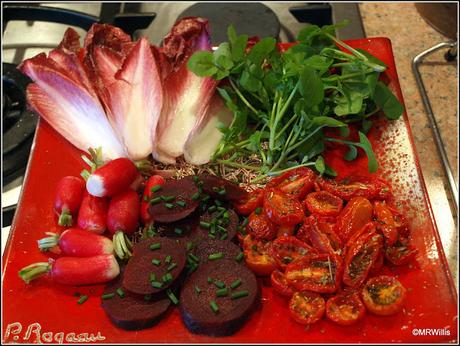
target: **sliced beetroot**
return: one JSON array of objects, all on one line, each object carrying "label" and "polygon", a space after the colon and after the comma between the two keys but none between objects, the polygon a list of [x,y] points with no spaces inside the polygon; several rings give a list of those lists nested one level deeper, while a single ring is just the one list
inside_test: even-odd
[{"label": "sliced beetroot", "polygon": [[186,218],[170,223],[156,223],[155,227],[160,236],[164,236],[168,237],[179,238],[188,237],[195,228],[199,226],[200,217],[197,213],[193,213]]},{"label": "sliced beetroot", "polygon": [[[133,254],[128,263],[125,270],[123,280],[123,286],[126,290],[138,295],[158,294],[175,283],[181,274],[185,266],[186,260],[186,250],[183,242],[178,242],[174,239],[163,237],[153,237],[144,240],[134,246]],[[170,280],[164,281],[163,279],[167,273],[171,274]],[[161,283],[161,287],[155,287],[151,281]],[[166,260],[170,255],[170,261]],[[150,276],[154,274],[154,279]]]},{"label": "sliced beetroot", "polygon": [[[224,336],[233,334],[243,326],[257,306],[260,300],[260,289],[255,275],[247,268],[231,260],[223,259],[223,260],[202,264],[196,272],[192,274],[183,287],[180,297],[180,310],[182,319],[187,328],[193,333],[215,336]],[[228,295],[220,297],[215,296],[219,283],[223,283],[228,290]],[[230,297],[237,292],[248,294],[234,300]],[[218,308],[216,312],[210,307],[213,300]],[[231,285],[241,279],[240,284],[233,289]],[[209,283],[207,278],[211,278],[213,282]]]},{"label": "sliced beetroot", "polygon": [[208,239],[209,240],[200,243],[196,246],[195,250],[195,254],[199,259],[201,264],[214,261],[219,262],[223,259],[228,259],[240,263],[236,258],[242,252],[239,246],[231,242],[225,241],[224,240]]},{"label": "sliced beetroot", "polygon": [[170,306],[170,300],[164,295],[155,299],[147,297],[138,297],[134,296],[122,288],[122,274],[118,278],[107,285],[104,291],[104,295],[113,294],[112,298],[102,300],[101,306],[104,310],[112,322],[117,326],[123,329],[130,330],[138,330],[147,328],[152,326],[159,322]]},{"label": "sliced beetroot", "polygon": [[198,188],[191,177],[186,177],[178,180],[169,180],[164,184],[160,190],[156,192],[156,197],[164,197],[165,200],[161,199],[158,203],[152,204],[149,208],[149,212],[152,218],[155,222],[168,223],[174,222],[182,219],[194,212],[199,205],[199,199],[194,196],[199,196]]},{"label": "sliced beetroot", "polygon": [[[226,209],[229,217],[224,217],[224,212],[217,210],[211,213],[208,211],[200,217],[200,222],[194,230],[190,234],[189,238],[196,243],[200,243],[209,239],[232,240],[236,234],[239,221],[238,215],[231,209]],[[215,227],[212,227],[213,220],[220,220],[220,224],[217,222]],[[214,230],[214,237],[213,234],[213,228]]]},{"label": "sliced beetroot", "polygon": [[228,201],[239,201],[247,197],[248,192],[235,183],[217,176],[206,174],[198,175],[198,180],[202,182],[203,193],[207,194],[216,199]]}]

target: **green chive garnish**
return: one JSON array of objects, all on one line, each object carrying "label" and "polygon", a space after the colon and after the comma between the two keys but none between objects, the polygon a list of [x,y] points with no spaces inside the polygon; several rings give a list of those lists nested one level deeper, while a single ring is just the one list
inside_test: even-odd
[{"label": "green chive garnish", "polygon": [[200,223],[200,227],[207,229],[209,229],[211,226],[211,224],[207,222],[201,221]]},{"label": "green chive garnish", "polygon": [[167,202],[173,201],[176,197],[174,196],[165,196],[163,195],[159,197],[164,201]]},{"label": "green chive garnish", "polygon": [[191,263],[190,265],[187,273],[190,274],[194,272],[198,267],[198,264],[196,263]]},{"label": "green chive garnish", "polygon": [[215,204],[218,206],[222,206],[222,202],[218,200],[215,200]]},{"label": "green chive garnish", "polygon": [[173,278],[171,274],[169,273],[165,274],[162,278],[162,281],[166,283],[172,281]]},{"label": "green chive garnish", "polygon": [[219,225],[218,224],[217,229],[220,233],[224,233],[227,232],[226,228],[223,227]]},{"label": "green chive garnish", "polygon": [[158,289],[162,287],[162,283],[157,281],[152,281],[151,283],[152,287],[156,288]]},{"label": "green chive garnish", "polygon": [[169,209],[173,209],[175,207],[174,204],[169,203],[165,203],[165,207]]},{"label": "green chive garnish", "polygon": [[168,266],[167,271],[170,271],[177,267],[177,264],[176,263],[172,263]]},{"label": "green chive garnish", "polygon": [[201,293],[201,289],[196,285],[195,286],[195,290],[197,294],[200,294]]},{"label": "green chive garnish", "polygon": [[125,296],[125,294],[122,288],[118,288],[116,291],[118,295],[122,298],[126,297]]},{"label": "green chive garnish", "polygon": [[228,233],[224,233],[220,238],[220,240],[226,240],[228,236]]},{"label": "green chive garnish", "polygon": [[149,246],[150,250],[156,250],[161,248],[161,243],[153,243]]},{"label": "green chive garnish", "polygon": [[225,211],[223,214],[223,218],[225,219],[229,219],[229,215],[228,211]]},{"label": "green chive garnish", "polygon": [[104,300],[111,299],[116,295],[113,293],[109,293],[102,295],[101,298],[102,299]]},{"label": "green chive garnish", "polygon": [[193,179],[196,184],[199,180],[199,177],[195,175],[194,177],[193,175]]},{"label": "green chive garnish", "polygon": [[235,259],[237,262],[241,262],[241,261],[244,257],[244,253],[242,252],[240,252],[235,258]]},{"label": "green chive garnish", "polygon": [[193,254],[191,252],[188,256],[190,257],[188,258],[194,262],[199,262],[199,258]]},{"label": "green chive garnish", "polygon": [[186,205],[186,202],[182,201],[180,201],[176,202],[177,205],[183,207],[187,206]]},{"label": "green chive garnish", "polygon": [[223,297],[228,295],[228,288],[221,288],[216,291],[216,296],[219,297]]},{"label": "green chive garnish", "polygon": [[214,281],[214,284],[219,288],[223,288],[225,287],[225,283],[221,281],[216,281],[218,280]]},{"label": "green chive garnish", "polygon": [[211,205],[208,209],[208,211],[212,213],[212,212],[216,211],[217,208],[214,204],[212,207]]},{"label": "green chive garnish", "polygon": [[152,272],[151,274],[150,272],[150,281],[153,282],[151,281],[156,281],[156,274]]},{"label": "green chive garnish", "polygon": [[260,215],[262,211],[262,208],[261,207],[257,207],[255,210],[255,214],[258,215]]},{"label": "green chive garnish", "polygon": [[196,201],[197,200],[200,198],[200,193],[198,192],[192,195],[192,200]]},{"label": "green chive garnish", "polygon": [[219,192],[218,190],[218,194],[222,196],[226,194],[226,191],[224,187],[222,187],[222,188]]},{"label": "green chive garnish", "polygon": [[175,228],[174,232],[178,235],[182,235],[183,232],[182,229],[179,228]]},{"label": "green chive garnish", "polygon": [[205,203],[210,199],[210,196],[209,195],[206,195],[200,200]]},{"label": "green chive garnish", "polygon": [[213,312],[216,313],[219,311],[219,308],[216,302],[215,301],[211,301],[210,304],[210,306]]},{"label": "green chive garnish", "polygon": [[247,226],[248,222],[249,224],[249,219],[248,218],[244,218],[243,223],[242,221],[242,225],[243,227]]},{"label": "green chive garnish", "polygon": [[144,295],[144,300],[146,301],[150,301],[152,297],[150,294],[146,294],[148,295]]},{"label": "green chive garnish", "polygon": [[209,238],[214,239],[217,237],[213,234],[211,233],[208,234]]},{"label": "green chive garnish", "polygon": [[241,290],[243,291],[238,291],[231,294],[231,299],[238,299],[249,295],[249,291],[247,290]]},{"label": "green chive garnish", "polygon": [[162,189],[162,186],[160,185],[156,185],[152,187],[151,190],[152,193],[156,192]]},{"label": "green chive garnish", "polygon": [[172,291],[168,289],[167,292],[167,294],[169,298],[174,305],[176,305],[180,302],[179,301]]},{"label": "green chive garnish", "polygon": [[210,277],[208,277],[207,280],[208,283],[212,283],[213,281],[214,280]]},{"label": "green chive garnish", "polygon": [[235,280],[235,281],[231,283],[230,287],[233,289],[237,288],[242,282],[242,280],[240,279],[239,279]]},{"label": "green chive garnish", "polygon": [[86,295],[82,295],[78,301],[77,303],[79,304],[83,304],[84,302],[88,300],[88,296]]},{"label": "green chive garnish", "polygon": [[152,259],[152,264],[157,265],[155,266],[159,266],[161,263],[161,261],[157,259]]},{"label": "green chive garnish", "polygon": [[167,257],[166,255],[164,262],[165,260],[165,263],[169,264],[170,262],[171,264],[172,258],[169,254]]},{"label": "green chive garnish", "polygon": [[160,203],[162,199],[160,197],[156,197],[152,199],[151,199],[149,203],[153,205],[156,204]]},{"label": "green chive garnish", "polygon": [[208,256],[209,261],[210,260],[214,260],[221,259],[223,257],[223,253],[221,252],[217,253],[214,253]]},{"label": "green chive garnish", "polygon": [[193,242],[188,242],[186,245],[186,250],[189,251],[192,249],[193,249],[194,245]]}]

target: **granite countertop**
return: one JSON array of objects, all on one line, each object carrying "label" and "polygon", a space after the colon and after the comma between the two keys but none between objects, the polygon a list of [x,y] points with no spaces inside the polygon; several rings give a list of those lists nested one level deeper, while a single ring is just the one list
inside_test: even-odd
[{"label": "granite countertop", "polygon": [[[457,220],[450,196],[448,183],[429,123],[428,117],[423,104],[411,65],[414,57],[423,51],[439,43],[449,41],[447,37],[442,35],[428,24],[419,14],[414,3],[364,3],[359,5],[367,38],[381,36],[388,37],[392,43],[396,64],[408,116],[423,175],[444,249],[458,291],[457,277],[458,235]],[[420,66],[422,77],[436,118],[455,179],[458,187],[458,116],[457,112],[458,98],[458,85],[457,62],[447,63],[443,56],[446,50],[442,50],[425,59],[426,63]]]}]

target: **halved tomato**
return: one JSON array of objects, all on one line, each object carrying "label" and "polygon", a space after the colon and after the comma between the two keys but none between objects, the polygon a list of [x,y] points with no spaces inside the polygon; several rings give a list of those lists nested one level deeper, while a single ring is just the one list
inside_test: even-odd
[{"label": "halved tomato", "polygon": [[315,323],[323,317],[325,310],[325,302],[323,297],[317,293],[313,292],[303,291],[305,292],[295,292],[290,301],[289,306],[290,313],[292,318],[297,322],[304,325],[311,324]]},{"label": "halved tomato", "polygon": [[263,203],[263,198],[264,190],[262,189],[258,189],[248,193],[247,198],[244,199],[233,204],[233,205],[236,210],[238,214],[246,216],[249,215],[257,209],[255,208],[261,207]]},{"label": "halved tomato", "polygon": [[277,226],[270,221],[264,212],[260,212],[258,213],[254,211],[250,215],[248,224],[246,229],[248,233],[252,235],[254,238],[258,239],[271,240],[275,238],[277,234]]},{"label": "halved tomato", "polygon": [[308,194],[304,202],[307,209],[313,214],[324,216],[337,216],[342,209],[343,205],[343,201],[338,197],[326,191],[319,191],[317,192],[313,192]]},{"label": "halved tomato", "polygon": [[334,254],[318,254],[316,255],[306,255],[289,264],[286,268],[285,273],[287,281],[297,289],[301,291],[307,290],[320,293],[333,293],[337,291],[341,280],[342,272],[342,259],[338,256]]},{"label": "halved tomato", "polygon": [[290,297],[294,294],[294,289],[290,286],[285,277],[284,273],[278,270],[274,270],[271,274],[270,278],[273,289],[279,294],[283,296]]},{"label": "halved tomato", "polygon": [[277,267],[276,263],[270,254],[270,249],[272,245],[271,241],[258,240],[254,239],[251,235],[247,235],[243,241],[243,249],[245,260],[247,265],[256,275],[265,276],[269,276]]},{"label": "halved tomato", "polygon": [[362,295],[363,301],[369,311],[378,315],[391,315],[399,312],[402,308],[406,298],[406,290],[404,287],[395,277],[382,275],[369,279],[362,290]]},{"label": "halved tomato", "polygon": [[336,323],[340,325],[350,325],[355,323],[364,317],[365,313],[365,307],[360,297],[358,292],[343,292],[332,297],[327,301],[326,306],[326,314],[327,318]]},{"label": "halved tomato", "polygon": [[417,249],[411,245],[409,239],[404,237],[400,236],[396,242],[391,246],[387,246],[385,249],[385,255],[386,259],[396,266],[406,264],[413,260],[418,253]]},{"label": "halved tomato", "polygon": [[391,245],[395,243],[398,237],[398,232],[396,224],[394,219],[393,214],[384,201],[375,201],[373,207],[374,213],[374,217],[376,220],[377,229],[382,233],[385,238],[385,242],[387,245]]},{"label": "halved tomato", "polygon": [[302,240],[310,242],[317,251],[321,253],[336,253],[340,252],[341,246],[340,239],[336,236],[335,232],[331,230],[326,233],[320,230],[318,221],[315,216],[312,215],[304,219],[304,222],[300,228],[297,233],[297,237]]},{"label": "halved tomato", "polygon": [[354,197],[364,197],[368,199],[387,199],[391,197],[392,193],[390,186],[385,180],[376,177],[355,175],[347,177],[340,181],[322,178],[318,179],[318,183],[322,189],[327,191],[345,200],[349,200]]},{"label": "halved tomato", "polygon": [[293,198],[300,200],[302,200],[306,194],[312,190],[316,179],[316,174],[310,169],[306,167],[299,167],[299,168],[290,170],[279,176],[270,180],[270,182],[265,186],[268,188],[276,188]]},{"label": "halved tomato", "polygon": [[295,225],[301,222],[304,216],[304,212],[301,203],[297,200],[276,189],[270,189],[266,191],[264,197],[263,208],[269,220],[278,225]]},{"label": "halved tomato", "polygon": [[271,254],[274,259],[278,265],[281,269],[285,269],[287,265],[295,260],[300,257],[311,254],[316,254],[319,252],[307,244],[293,236],[283,236],[285,237],[280,237],[273,241],[271,248]]},{"label": "halved tomato", "polygon": [[350,200],[342,211],[339,215],[337,219],[336,228],[337,234],[342,240],[345,244],[351,236],[369,222],[373,221],[372,220],[372,216],[373,210],[372,205],[368,199],[361,197],[355,197]]},{"label": "halved tomato", "polygon": [[279,226],[277,232],[277,239],[278,237],[287,236],[292,236],[295,232],[295,225],[285,225],[283,226]]}]

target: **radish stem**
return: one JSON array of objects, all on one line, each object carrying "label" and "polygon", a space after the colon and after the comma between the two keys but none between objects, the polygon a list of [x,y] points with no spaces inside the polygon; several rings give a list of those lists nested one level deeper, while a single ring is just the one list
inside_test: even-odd
[{"label": "radish stem", "polygon": [[58,221],[58,225],[68,227],[72,226],[72,221],[73,223],[72,216],[68,210],[63,210],[59,217]]},{"label": "radish stem", "polygon": [[23,268],[19,271],[19,275],[27,284],[31,281],[41,276],[46,274],[50,271],[52,267],[51,263],[47,262],[38,262],[33,264],[32,264]]},{"label": "radish stem", "polygon": [[132,244],[126,234],[120,231],[119,231],[114,234],[113,239],[113,244],[114,250],[117,256],[122,260],[130,258],[132,255]]},{"label": "radish stem", "polygon": [[41,239],[36,242],[38,242],[38,246],[41,252],[42,251],[47,251],[51,248],[57,245],[58,245],[59,239],[60,238],[59,234],[50,232],[46,232],[47,235],[49,235],[49,237],[46,237]]}]

